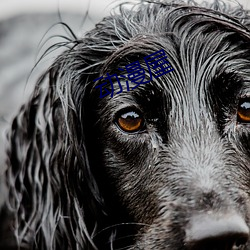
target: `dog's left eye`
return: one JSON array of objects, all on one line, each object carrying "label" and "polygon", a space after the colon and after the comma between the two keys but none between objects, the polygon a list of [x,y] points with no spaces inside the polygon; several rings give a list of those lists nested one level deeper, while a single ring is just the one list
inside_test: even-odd
[{"label": "dog's left eye", "polygon": [[250,123],[250,98],[245,98],[241,100],[240,101],[238,106],[237,117],[237,121],[239,122],[246,123]]},{"label": "dog's left eye", "polygon": [[131,133],[137,132],[143,129],[144,127],[144,120],[142,116],[138,111],[138,113],[135,111],[128,111],[126,112],[120,113],[117,118],[116,122],[120,129],[126,132]]}]

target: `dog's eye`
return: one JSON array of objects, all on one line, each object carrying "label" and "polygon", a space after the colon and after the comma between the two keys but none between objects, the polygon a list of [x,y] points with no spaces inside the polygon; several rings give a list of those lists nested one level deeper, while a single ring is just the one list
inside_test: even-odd
[{"label": "dog's eye", "polygon": [[119,115],[117,120],[117,124],[119,127],[121,129],[126,132],[132,133],[141,130],[144,126],[144,120],[140,114],[134,111],[127,111],[129,112],[124,112]]},{"label": "dog's eye", "polygon": [[245,98],[241,100],[240,101],[238,106],[237,117],[237,121],[239,122],[246,123],[250,123],[250,98]]}]

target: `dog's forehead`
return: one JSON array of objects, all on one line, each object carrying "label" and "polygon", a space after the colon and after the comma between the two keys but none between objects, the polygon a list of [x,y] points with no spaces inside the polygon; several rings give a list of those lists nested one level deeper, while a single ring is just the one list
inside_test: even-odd
[{"label": "dog's forehead", "polygon": [[140,17],[140,10],[137,15],[141,18],[136,19],[138,23],[137,30],[132,26],[131,28],[134,34],[119,50],[118,54],[123,55],[122,51],[126,51],[126,57],[133,54],[134,58],[138,57],[142,58],[141,54],[146,55],[149,51],[154,52],[160,49],[164,49],[173,68],[175,68],[175,72],[180,71],[175,74],[185,82],[190,83],[197,79],[200,83],[200,78],[205,75],[218,74],[218,70],[237,71],[243,70],[242,74],[249,66],[249,51],[250,37],[248,28],[240,23],[235,17],[221,13],[217,11],[209,9],[189,7],[181,7],[173,10],[165,8],[164,10],[160,8],[157,18],[153,16],[155,5],[149,13],[150,18],[156,18],[147,24],[149,29],[145,31],[145,19]]},{"label": "dog's forehead", "polygon": [[[228,85],[234,78],[241,79],[241,83],[248,83],[244,85],[248,87],[250,69],[249,44],[248,38],[242,38],[236,31],[230,30],[224,30],[220,27],[213,26],[213,22],[204,24],[200,21],[195,24],[200,24],[200,27],[194,29],[192,25],[186,27],[184,32],[182,27],[178,30],[171,31],[171,34],[164,34],[156,38],[149,35],[134,37],[125,45],[118,50],[108,59],[105,67],[105,71],[112,70],[123,70],[125,61],[129,67],[138,62],[146,73],[150,81],[145,80],[135,91],[142,92],[148,88],[162,92],[166,91],[169,93],[179,92],[184,94],[193,93],[197,93],[200,97],[209,89],[209,85],[216,83],[217,85],[220,84],[216,79],[223,75],[224,78],[228,78]],[[149,64],[145,60],[148,54],[156,53],[160,50],[164,50],[169,62],[174,70],[168,74],[158,77],[151,74]],[[227,88],[227,82],[223,82],[223,87]],[[209,30],[209,26],[214,28]],[[148,86],[144,86],[146,82]],[[129,95],[134,93],[126,93]]]},{"label": "dog's forehead", "polygon": [[[173,110],[175,116],[183,117],[193,109],[195,115],[204,115],[205,111],[212,110],[214,105],[222,109],[231,102],[234,106],[239,95],[248,95],[250,91],[250,37],[246,27],[237,20],[219,12],[196,8],[182,7],[177,10],[159,11],[157,18],[153,15],[148,19],[152,19],[145,31],[146,19],[141,18],[140,13],[135,17],[131,17],[131,27],[129,21],[114,32],[119,38],[128,35],[106,60],[101,71],[102,75],[118,73],[119,76],[124,74],[126,67],[138,62],[145,72],[145,82],[141,84],[132,83],[123,78],[118,85],[114,80],[113,96],[105,96],[101,101],[107,103],[101,107],[108,107],[115,112],[125,107],[141,105],[149,110],[159,106],[164,110]],[[148,56],[163,50],[174,71],[158,76],[153,73],[150,78],[150,67],[144,59]],[[133,26],[133,18],[137,21],[137,27]],[[120,23],[124,22],[121,15]]]}]

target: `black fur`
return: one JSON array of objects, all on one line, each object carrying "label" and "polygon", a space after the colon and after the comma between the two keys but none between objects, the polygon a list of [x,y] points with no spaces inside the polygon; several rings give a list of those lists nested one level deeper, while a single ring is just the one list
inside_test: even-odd
[{"label": "black fur", "polygon": [[[237,111],[240,101],[250,95],[250,17],[240,6],[232,7],[216,0],[199,8],[193,1],[164,3],[141,3],[129,9],[122,5],[118,12],[106,18],[82,38],[78,38],[71,42],[70,47],[58,58],[39,81],[30,101],[25,104],[14,120],[9,134],[8,167],[6,174],[10,200],[6,202],[3,219],[9,214],[9,229],[3,230],[3,249],[17,245],[22,249],[123,249],[168,250],[187,249],[185,231],[193,215],[214,212],[223,214],[237,212],[250,226],[250,173],[249,169],[250,155],[250,125],[237,121]],[[95,79],[107,73],[116,73],[118,68],[137,60],[148,70],[142,58],[161,49],[165,50],[174,71],[128,92],[124,89],[123,93],[110,97],[100,98]],[[126,133],[117,127],[117,117],[123,109],[138,112],[146,122],[144,128],[136,133]],[[244,249],[250,249],[250,245],[245,244]]]}]

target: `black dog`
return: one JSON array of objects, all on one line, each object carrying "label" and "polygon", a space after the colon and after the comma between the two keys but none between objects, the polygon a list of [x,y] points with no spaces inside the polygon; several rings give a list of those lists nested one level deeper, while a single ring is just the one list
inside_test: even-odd
[{"label": "black dog", "polygon": [[[181,1],[169,3],[142,3],[129,10],[122,6],[119,13],[105,19],[83,38],[75,39],[70,46],[54,63],[39,81],[33,95],[14,120],[9,136],[8,165],[6,176],[9,193],[9,199],[2,211],[2,249],[100,249],[191,250],[218,249],[222,250],[249,249],[250,199],[250,16],[240,7],[234,8],[215,1],[211,6],[199,7],[189,1],[190,6]],[[126,78],[120,81],[123,92],[101,98],[99,86],[103,82],[94,80],[108,74],[116,74],[120,77],[119,69],[138,61],[147,81],[128,91]],[[158,78],[155,71],[150,72],[144,58],[163,49],[174,70]],[[120,92],[118,82],[114,80],[114,93]],[[104,91],[111,92],[111,87],[107,85]],[[130,82],[132,88],[136,85]]]}]

